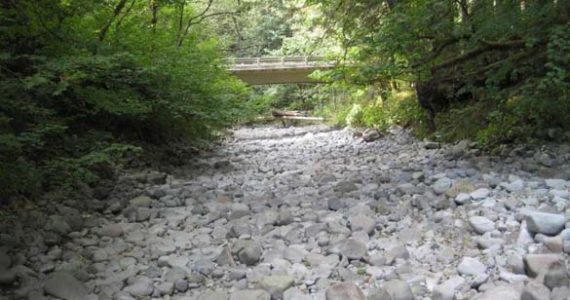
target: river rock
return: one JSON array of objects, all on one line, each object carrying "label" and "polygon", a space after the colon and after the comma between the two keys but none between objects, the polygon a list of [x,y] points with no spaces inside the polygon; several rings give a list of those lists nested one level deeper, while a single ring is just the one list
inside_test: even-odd
[{"label": "river rock", "polygon": [[231,294],[229,300],[270,300],[271,298],[270,294],[267,292],[263,290],[239,290],[241,291],[236,291]]},{"label": "river rock", "polygon": [[135,297],[141,297],[150,296],[152,293],[154,289],[152,280],[146,277],[140,277],[135,280],[132,284],[124,288],[124,291],[129,293],[130,294]]},{"label": "river rock", "polygon": [[469,223],[473,229],[473,230],[479,234],[483,234],[487,232],[493,231],[495,229],[495,225],[494,222],[485,217],[481,216],[474,216],[470,218],[469,219]]},{"label": "river rock", "polygon": [[350,227],[353,232],[359,231],[363,231],[370,235],[374,232],[375,227],[376,223],[374,219],[368,217],[363,215],[357,215],[359,216],[349,217]]},{"label": "river rock", "polygon": [[151,207],[152,201],[153,200],[149,197],[144,195],[141,195],[130,200],[129,202],[130,206],[135,207],[144,207],[148,208]]},{"label": "river rock", "polygon": [[243,263],[250,266],[256,264],[260,259],[262,254],[262,250],[260,246],[257,242],[249,241],[249,242],[245,244],[244,248],[240,251],[239,250],[238,256],[239,260]]},{"label": "river rock", "polygon": [[535,277],[543,272],[545,272],[551,268],[555,264],[559,263],[562,259],[560,255],[552,254],[529,254],[524,257],[525,268],[528,275],[532,277]]},{"label": "river rock", "polygon": [[478,259],[470,257],[464,257],[459,265],[457,269],[460,274],[463,275],[478,276],[486,273],[487,267],[478,260]]},{"label": "river rock", "polygon": [[525,287],[522,291],[520,300],[550,300],[550,291],[547,287],[540,283],[535,281],[530,281]]},{"label": "river rock", "polygon": [[384,283],[383,289],[390,295],[392,300],[413,300],[414,298],[410,287],[407,282],[398,279],[394,279]]},{"label": "river rock", "polygon": [[465,279],[460,276],[454,276],[441,284],[434,287],[432,294],[432,300],[454,300],[456,290],[462,285],[466,282]]},{"label": "river rock", "polygon": [[473,300],[520,300],[521,294],[515,287],[501,285],[487,290],[483,293],[476,296],[471,299]]},{"label": "river rock", "polygon": [[362,135],[363,140],[367,142],[371,142],[379,139],[381,136],[378,130],[369,128],[364,131]]},{"label": "river rock", "polygon": [[228,300],[228,296],[227,292],[219,291],[209,291],[202,293],[198,298],[198,300]]},{"label": "river rock", "polygon": [[544,278],[544,285],[551,289],[551,290],[557,287],[566,287],[570,285],[568,271],[565,264],[559,261],[558,261],[550,265],[550,266],[546,272]]},{"label": "river rock", "polygon": [[68,273],[60,272],[50,274],[46,279],[43,284],[45,293],[52,296],[62,299],[67,300],[78,300],[87,299],[88,295],[87,288],[78,280],[73,276]]},{"label": "river rock", "polygon": [[367,300],[360,288],[353,283],[346,282],[342,283],[335,284],[331,286],[326,289],[325,296],[326,300]]},{"label": "river rock", "polygon": [[1,271],[1,270],[5,270],[9,268],[11,266],[12,262],[11,258],[8,254],[7,251],[2,251],[4,250],[0,249],[0,273]]},{"label": "river rock", "polygon": [[283,294],[285,290],[294,285],[294,279],[287,275],[273,275],[271,276],[266,276],[261,279],[260,284],[261,288],[265,290],[270,294],[273,299],[279,299],[283,298]]},{"label": "river rock", "polygon": [[527,214],[525,218],[529,232],[534,233],[532,234],[541,233],[547,235],[556,235],[565,228],[566,218],[562,215],[553,214],[540,212],[532,212]]},{"label": "river rock", "polygon": [[347,240],[341,244],[339,249],[341,254],[351,260],[359,260],[363,258],[367,253],[367,248],[365,244],[358,240],[352,238]]},{"label": "river rock", "polygon": [[432,187],[435,193],[439,194],[443,194],[444,193],[449,189],[451,188],[452,184],[452,180],[446,177],[444,177],[439,179],[432,185]]}]

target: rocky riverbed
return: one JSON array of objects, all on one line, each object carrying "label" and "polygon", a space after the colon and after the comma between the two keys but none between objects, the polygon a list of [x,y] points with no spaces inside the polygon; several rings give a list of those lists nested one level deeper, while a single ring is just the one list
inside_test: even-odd
[{"label": "rocky riverbed", "polygon": [[0,223],[0,299],[111,299],[288,300],[323,299],[330,300],[487,299],[570,299],[567,265],[570,251],[570,147],[563,145],[534,148],[520,146],[504,149],[499,157],[487,156],[467,142],[448,145],[416,140],[403,130],[396,128],[383,137],[367,132],[364,139],[347,130],[333,130],[321,125],[301,128],[272,128],[240,129],[215,153],[196,158],[176,177],[156,172],[147,172],[123,176],[108,198],[91,204],[91,210],[79,210],[74,202],[55,203],[46,201],[24,207],[15,215],[3,214]]}]

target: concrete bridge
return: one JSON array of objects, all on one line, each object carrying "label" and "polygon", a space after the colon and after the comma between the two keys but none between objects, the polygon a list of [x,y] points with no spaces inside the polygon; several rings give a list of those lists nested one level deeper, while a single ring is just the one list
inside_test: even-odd
[{"label": "concrete bridge", "polygon": [[280,84],[303,83],[315,83],[320,82],[307,76],[316,70],[325,70],[334,68],[336,63],[319,56],[296,56],[294,57],[261,57],[239,58],[231,58],[226,60],[226,65],[229,71],[243,81],[251,85]]}]

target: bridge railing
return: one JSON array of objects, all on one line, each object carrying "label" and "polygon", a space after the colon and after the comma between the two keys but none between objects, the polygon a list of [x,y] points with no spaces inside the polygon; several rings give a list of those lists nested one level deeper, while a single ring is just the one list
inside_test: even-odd
[{"label": "bridge railing", "polygon": [[232,67],[248,67],[270,65],[298,65],[303,64],[307,65],[324,64],[328,64],[331,62],[324,57],[320,56],[285,56],[283,57],[253,57],[233,58],[229,58],[225,60],[225,65]]}]

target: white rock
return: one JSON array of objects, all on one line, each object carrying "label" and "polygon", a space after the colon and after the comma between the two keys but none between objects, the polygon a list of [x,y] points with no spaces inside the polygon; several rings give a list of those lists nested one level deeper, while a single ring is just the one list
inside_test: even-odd
[{"label": "white rock", "polygon": [[476,258],[468,257],[464,257],[460,264],[459,264],[457,269],[459,273],[459,274],[464,275],[476,276],[481,275],[486,273],[487,267],[477,259]]},{"label": "white rock", "polygon": [[476,233],[481,234],[495,230],[495,226],[494,222],[485,217],[481,216],[474,216],[468,219],[471,226],[474,230]]}]

